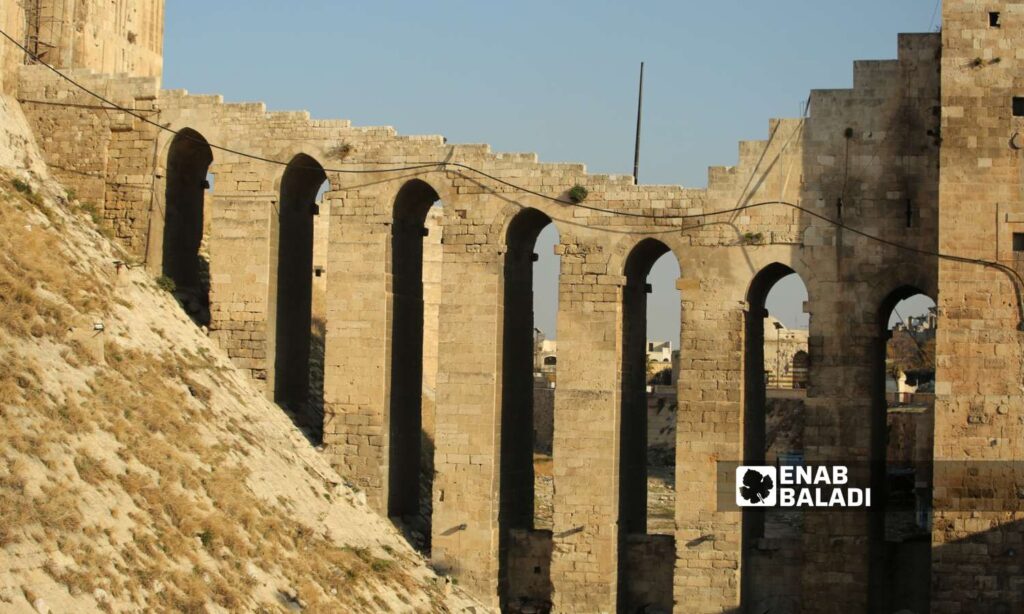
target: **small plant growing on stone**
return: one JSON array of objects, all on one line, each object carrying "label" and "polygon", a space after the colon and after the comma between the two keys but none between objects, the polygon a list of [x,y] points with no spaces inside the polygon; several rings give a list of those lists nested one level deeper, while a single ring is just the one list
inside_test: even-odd
[{"label": "small plant growing on stone", "polygon": [[18,178],[14,178],[11,182],[12,186],[19,192],[23,194],[32,194],[33,192],[32,188],[30,184]]},{"label": "small plant growing on stone", "polygon": [[173,293],[176,289],[176,284],[174,280],[166,275],[162,275],[156,279],[156,285],[161,289],[169,293]]},{"label": "small plant growing on stone", "polygon": [[339,160],[345,160],[353,151],[353,146],[349,143],[343,142],[329,149],[327,153],[328,157]]},{"label": "small plant growing on stone", "polygon": [[575,184],[568,192],[569,199],[575,203],[580,203],[586,200],[589,194],[587,188],[579,184]]},{"label": "small plant growing on stone", "polygon": [[759,232],[755,233],[747,232],[742,235],[742,242],[745,244],[758,244],[762,242],[764,237],[762,233]]},{"label": "small plant growing on stone", "polygon": [[80,206],[83,211],[87,213],[94,223],[98,226],[100,225],[101,217],[99,210],[95,203],[87,201],[86,202],[82,202]]},{"label": "small plant growing on stone", "polygon": [[204,547],[205,548],[209,549],[213,542],[213,535],[209,529],[206,529],[198,534],[199,539]]},{"label": "small plant growing on stone", "polygon": [[32,187],[29,183],[17,178],[13,178],[11,183],[15,190],[24,195],[25,199],[37,207],[42,204],[42,199],[39,194],[35,193]]}]

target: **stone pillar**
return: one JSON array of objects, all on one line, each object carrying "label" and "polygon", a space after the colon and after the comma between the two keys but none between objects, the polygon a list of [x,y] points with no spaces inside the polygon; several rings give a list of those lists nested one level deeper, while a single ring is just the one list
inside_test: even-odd
[{"label": "stone pillar", "polygon": [[[228,354],[237,367],[247,370],[255,380],[265,380],[267,372],[267,333],[266,329],[270,219],[275,198],[271,194],[243,193],[228,189],[221,193],[215,192],[207,207],[208,233],[205,240],[209,250],[210,266],[210,283],[211,335]],[[220,184],[226,187],[232,184],[227,176],[222,176]]]},{"label": "stone pillar", "polygon": [[579,242],[565,235],[556,250],[562,255],[559,288],[558,337],[558,383],[555,396],[554,459],[554,551],[551,569],[555,610],[563,612],[615,612],[617,599],[619,410],[620,328],[620,308],[623,277],[609,272],[608,255],[602,245]]},{"label": "stone pillar", "polygon": [[693,613],[730,611],[740,604],[741,513],[718,511],[718,461],[742,461],[743,340],[744,312],[741,302],[724,300],[715,290],[715,281],[700,278],[701,267],[684,267],[678,284],[682,297],[682,311],[676,446],[676,556],[674,589],[675,611]]},{"label": "stone pillar", "polygon": [[943,259],[939,264],[938,318],[936,346],[934,503],[931,610],[938,614],[1024,611],[1024,580],[1021,575],[1024,516],[1020,489],[1024,451],[1024,395],[1021,388],[1024,353],[1024,309],[1022,305],[1024,262],[1017,235],[1024,232],[1024,159],[1019,147],[1024,126],[1017,97],[1024,95],[1022,44],[1024,17],[1018,2],[949,0],[943,2],[942,50],[939,251],[966,257],[1000,261],[1006,270]]},{"label": "stone pillar", "polygon": [[487,196],[461,195],[455,200],[444,199],[443,248],[435,421],[435,473],[433,506],[432,557],[437,568],[450,572],[478,598],[491,605],[497,606],[498,576],[498,532],[500,417],[500,389],[502,258],[499,233],[493,232],[485,215]]},{"label": "stone pillar", "polygon": [[[816,271],[820,276],[807,287],[814,301],[809,333],[809,351],[811,358],[808,395],[805,404],[804,451],[806,464],[835,462],[849,465],[852,484],[871,484],[870,461],[873,435],[885,437],[885,410],[878,408],[872,391],[877,382],[875,370],[884,356],[884,342],[878,316],[881,298],[866,284],[843,280],[841,272],[851,264],[834,255],[835,273],[822,266]],[[803,515],[802,612],[852,611],[869,612],[871,557],[879,542],[872,542],[871,516],[864,510],[825,510],[805,509]],[[881,451],[884,464],[884,446]]]},{"label": "stone pillar", "polygon": [[390,218],[390,203],[386,197],[370,191],[342,190],[330,209],[329,244],[327,259],[327,326],[324,377],[324,442],[333,465],[366,492],[370,505],[381,514],[386,513],[387,492],[388,432],[386,413],[388,320],[387,271]]}]

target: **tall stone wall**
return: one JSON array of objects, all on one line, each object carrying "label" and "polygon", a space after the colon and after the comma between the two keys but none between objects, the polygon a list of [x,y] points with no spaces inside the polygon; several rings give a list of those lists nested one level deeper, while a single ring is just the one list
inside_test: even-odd
[{"label": "tall stone wall", "polygon": [[[24,52],[18,49],[4,39],[0,45],[0,88],[7,94],[13,94],[17,91],[19,67],[26,61]],[[0,0],[0,28],[16,40],[21,41],[25,40],[26,24],[24,5],[16,0]]]},{"label": "tall stone wall", "polygon": [[[999,262],[1010,271],[963,262],[940,260],[936,360],[934,513],[932,571],[932,611],[941,614],[974,611],[1008,612],[1024,610],[1022,519],[1020,502],[1021,462],[1024,457],[1024,402],[1021,386],[1024,351],[1022,347],[1020,259],[1015,251],[1014,234],[1024,232],[1024,209],[1020,131],[1024,130],[1024,118],[1015,113],[1015,97],[1024,96],[1024,6],[1016,2],[964,2],[943,3],[942,136],[939,249],[946,253]],[[995,25],[989,13],[998,13]]]},{"label": "tall stone wall", "polygon": [[164,0],[25,0],[27,46],[43,61],[60,68],[86,68],[108,74],[123,73],[135,76],[159,77],[162,73]]}]

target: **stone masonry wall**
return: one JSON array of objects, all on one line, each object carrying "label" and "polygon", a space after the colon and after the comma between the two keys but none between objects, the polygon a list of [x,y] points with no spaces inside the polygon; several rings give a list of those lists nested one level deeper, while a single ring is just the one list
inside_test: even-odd
[{"label": "stone masonry wall", "polygon": [[[160,77],[162,70],[164,0],[48,0],[25,0],[21,3],[25,10],[30,49],[44,61],[60,68],[87,68],[103,73],[123,73],[135,76]],[[4,4],[15,4],[9,0]]]},{"label": "stone masonry wall", "polygon": [[[14,94],[18,87],[18,78],[19,68],[25,61],[25,53],[5,41],[0,47],[0,86],[5,94]],[[24,7],[21,3],[5,0],[0,5],[0,28],[16,40],[23,41],[25,37],[26,24]]]},{"label": "stone masonry wall", "polygon": [[[935,424],[934,517],[932,541],[932,612],[945,614],[975,611],[1011,612],[1024,610],[1024,555],[1020,499],[1021,461],[1024,457],[1024,400],[1022,394],[1021,280],[1013,273],[1021,271],[1014,245],[1014,233],[1024,232],[1024,206],[1018,133],[1024,128],[1024,119],[1014,111],[1014,97],[1024,96],[1024,4],[1004,1],[987,2],[966,1],[943,3],[942,138],[939,247],[941,251],[1005,264],[1011,271],[946,260],[939,262],[939,285]],[[999,13],[997,25],[991,25],[991,12]]]}]

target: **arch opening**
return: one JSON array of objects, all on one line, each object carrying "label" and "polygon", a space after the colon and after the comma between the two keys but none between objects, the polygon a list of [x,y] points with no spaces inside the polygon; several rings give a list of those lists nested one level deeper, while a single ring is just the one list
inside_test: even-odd
[{"label": "arch opening", "polygon": [[935,342],[937,314],[934,300],[916,287],[904,286],[891,293],[881,304],[878,316],[879,338],[873,363],[873,398],[871,452],[872,465],[871,478],[874,503],[871,518],[871,578],[869,598],[874,611],[928,611],[930,607],[931,544],[932,528],[932,467],[934,426]]},{"label": "arch opening", "polygon": [[681,302],[676,283],[679,277],[678,261],[666,244],[649,238],[638,243],[626,259],[624,268],[625,284],[622,288],[618,497],[619,558],[618,563],[618,598],[620,611],[634,611],[649,604],[670,611],[673,606],[673,574],[675,554],[675,436],[676,432],[678,355],[674,350],[680,341]]},{"label": "arch opening", "polygon": [[499,554],[500,576],[499,594],[502,607],[511,611],[548,611],[551,606],[552,589],[550,571],[552,549],[553,449],[553,414],[556,379],[556,328],[559,259],[553,251],[560,238],[549,217],[536,209],[524,209],[513,218],[507,231],[503,274],[502,391],[499,511]]},{"label": "arch opening", "polygon": [[[426,296],[439,290],[440,264],[440,197],[430,185],[417,178],[407,182],[399,191],[394,202],[391,233],[389,341],[388,464],[387,514],[405,533],[415,548],[428,555],[430,551],[433,473],[432,395],[424,395],[425,384],[435,381],[437,336],[436,303],[431,302],[431,322],[425,318],[425,285],[429,285]],[[428,412],[424,411],[424,397],[429,401]]]},{"label": "arch opening", "polygon": [[318,370],[322,373],[323,343],[317,343],[314,351],[314,327],[318,324],[313,319],[314,271],[314,224],[319,214],[318,199],[329,184],[325,171],[316,160],[306,154],[299,154],[290,161],[282,176],[277,213],[273,221],[270,302],[273,306],[271,322],[273,339],[273,399],[292,412],[297,423],[314,441],[322,438],[322,377],[311,380],[311,375]]},{"label": "arch opening", "polygon": [[[754,278],[748,290],[744,329],[743,465],[799,465],[803,463],[803,430],[806,399],[811,382],[810,367],[813,359],[809,345],[809,316],[804,309],[809,296],[803,280],[791,267],[775,262],[761,270]],[[784,611],[796,610],[800,604],[801,585],[803,514],[798,510],[744,508],[742,512],[742,558],[741,599],[745,612],[759,612],[768,609]]]},{"label": "arch opening", "polygon": [[185,128],[175,135],[168,150],[165,192],[165,209],[162,242],[162,274],[174,281],[176,297],[193,320],[200,325],[210,325],[210,292],[209,261],[204,244],[204,225],[207,194],[211,186],[208,175],[213,159],[212,150],[203,136],[191,128]]}]

